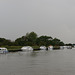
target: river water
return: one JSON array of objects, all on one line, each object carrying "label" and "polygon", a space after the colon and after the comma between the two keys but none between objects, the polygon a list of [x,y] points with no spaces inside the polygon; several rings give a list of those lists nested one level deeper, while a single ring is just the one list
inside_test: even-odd
[{"label": "river water", "polygon": [[0,54],[0,75],[75,75],[75,49],[65,49],[63,50],[59,50],[47,51],[43,51],[27,52],[19,52],[4,54]]}]

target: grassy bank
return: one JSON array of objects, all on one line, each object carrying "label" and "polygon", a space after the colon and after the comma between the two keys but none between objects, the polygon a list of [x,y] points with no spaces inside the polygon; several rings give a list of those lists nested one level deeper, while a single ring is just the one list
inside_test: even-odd
[{"label": "grassy bank", "polygon": [[[13,52],[21,50],[21,48],[24,46],[3,46],[1,47],[6,47],[10,53],[12,51]],[[32,46],[33,49],[39,49],[39,46]]]},{"label": "grassy bank", "polygon": [[22,46],[4,46],[9,50],[20,50]]},{"label": "grassy bank", "polygon": [[[6,47],[7,48],[9,52],[14,52],[21,51],[21,48],[24,46],[3,46],[1,47]],[[35,50],[33,51],[39,50],[39,46],[30,46]],[[53,50],[54,48],[54,50],[59,49],[61,48],[58,46],[54,46]]]}]

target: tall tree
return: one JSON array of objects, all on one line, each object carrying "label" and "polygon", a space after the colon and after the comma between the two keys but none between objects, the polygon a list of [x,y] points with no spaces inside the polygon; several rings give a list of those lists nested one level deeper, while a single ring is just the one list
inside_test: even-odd
[{"label": "tall tree", "polygon": [[29,45],[35,45],[36,44],[37,34],[34,32],[30,32],[32,33],[26,33],[26,35],[21,37],[22,38],[17,38],[15,41],[16,45],[22,45],[20,46]]},{"label": "tall tree", "polygon": [[61,41],[59,40],[61,39],[54,38],[52,41],[53,45],[63,46],[65,44]]},{"label": "tall tree", "polygon": [[37,34],[34,32],[30,32],[32,33],[26,34],[26,40],[32,45],[36,45]]},{"label": "tall tree", "polygon": [[48,36],[41,36],[37,38],[37,42],[36,40],[37,45],[41,46],[42,45],[48,46],[49,45],[51,40],[52,40],[52,37]]}]

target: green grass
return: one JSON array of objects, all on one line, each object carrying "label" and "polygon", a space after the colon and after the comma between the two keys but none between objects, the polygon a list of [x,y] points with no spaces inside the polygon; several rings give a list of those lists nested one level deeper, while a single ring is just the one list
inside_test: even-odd
[{"label": "green grass", "polygon": [[[9,50],[19,50],[24,46],[3,46],[1,47],[5,47]],[[38,46],[32,46],[33,49],[38,49],[40,47]]]},{"label": "green grass", "polygon": [[[9,50],[19,50],[24,46],[2,46],[0,47],[5,47]],[[30,46],[34,49],[39,49],[39,46]],[[54,46],[54,49],[59,49],[61,47],[59,46]]]},{"label": "green grass", "polygon": [[39,49],[39,46],[32,46],[33,49]]},{"label": "green grass", "polygon": [[9,50],[17,50],[21,49],[22,46],[3,46],[1,47],[5,47]]}]

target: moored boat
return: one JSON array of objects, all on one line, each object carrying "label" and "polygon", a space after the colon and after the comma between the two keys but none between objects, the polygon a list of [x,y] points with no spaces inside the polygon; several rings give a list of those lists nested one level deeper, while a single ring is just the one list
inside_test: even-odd
[{"label": "moored boat", "polygon": [[64,46],[60,46],[60,49],[64,49]]},{"label": "moored boat", "polygon": [[33,48],[30,46],[25,46],[20,49],[23,51],[33,51]]},{"label": "moored boat", "polygon": [[72,46],[67,46],[67,49],[72,49]]},{"label": "moored boat", "polygon": [[40,50],[46,50],[46,46],[40,46]]},{"label": "moored boat", "polygon": [[51,44],[48,48],[48,50],[53,50],[53,46]]},{"label": "moored boat", "polygon": [[1,47],[0,48],[0,53],[8,53],[8,52],[7,48]]}]

